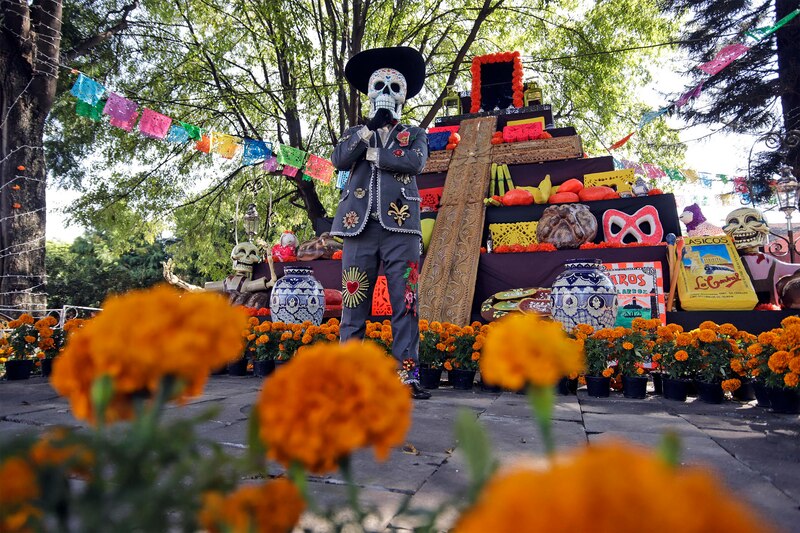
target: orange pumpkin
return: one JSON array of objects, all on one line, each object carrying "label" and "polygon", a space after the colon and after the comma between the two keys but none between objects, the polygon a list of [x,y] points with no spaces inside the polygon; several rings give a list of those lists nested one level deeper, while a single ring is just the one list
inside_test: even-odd
[{"label": "orange pumpkin", "polygon": [[655,188],[648,191],[648,196],[665,194],[664,193],[661,189]]}]

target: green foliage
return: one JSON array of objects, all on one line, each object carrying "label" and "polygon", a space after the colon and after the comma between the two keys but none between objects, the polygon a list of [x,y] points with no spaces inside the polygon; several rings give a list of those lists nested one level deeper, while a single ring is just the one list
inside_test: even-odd
[{"label": "green foliage", "polygon": [[[113,46],[75,65],[116,91],[168,115],[208,129],[286,143],[327,157],[342,130],[357,121],[364,97],[349,88],[342,74],[347,57],[365,48],[399,44],[418,47],[428,61],[426,88],[404,108],[407,122],[420,122],[452,79],[460,89],[468,87],[471,56],[516,48],[525,55],[526,76],[534,75],[543,81],[546,101],[553,104],[559,125],[574,125],[583,136],[586,149],[596,153],[631,129],[645,107],[634,96],[635,88],[649,82],[649,68],[661,55],[663,47],[610,53],[606,51],[671,40],[677,21],[658,12],[655,0],[587,3],[574,0],[534,3],[522,6],[471,0],[455,4],[406,0],[322,5],[301,0],[262,3],[189,0],[178,4],[147,1],[133,13],[130,27]],[[74,99],[64,91],[60,95],[49,120],[46,138],[52,174],[58,183],[84,191],[68,212],[77,222],[104,232],[153,234],[167,226],[179,240],[173,250],[178,266],[193,261],[208,278],[217,278],[227,271],[226,258],[231,246],[235,200],[245,179],[271,183],[273,203],[270,232],[261,236],[272,244],[283,229],[293,229],[301,241],[312,236],[310,221],[334,210],[339,197],[335,188],[317,183],[305,189],[297,182],[203,154],[188,147],[148,139],[74,116]],[[655,127],[631,143],[640,159],[676,167],[683,154],[674,134],[663,126]],[[259,211],[267,212],[268,194],[260,192]]]},{"label": "green foliage", "polygon": [[[71,244],[48,242],[46,248],[46,266],[48,274],[47,290],[49,306],[54,309],[67,305],[98,307],[109,294],[122,293],[135,288],[147,287],[163,281],[161,262],[167,258],[166,242],[160,239],[149,243],[141,238],[113,245],[107,235],[96,233],[91,233],[78,238]],[[202,279],[197,271],[179,272],[183,278],[195,282]],[[124,251],[118,254],[111,247],[124,247]]]}]

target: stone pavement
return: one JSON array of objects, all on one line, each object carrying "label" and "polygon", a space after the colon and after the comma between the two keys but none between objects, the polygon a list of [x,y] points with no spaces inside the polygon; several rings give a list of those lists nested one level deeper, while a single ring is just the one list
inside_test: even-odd
[{"label": "stone pavement", "polygon": [[[717,406],[695,401],[680,403],[650,395],[644,400],[630,400],[614,394],[608,399],[589,398],[582,389],[577,396],[559,396],[554,418],[554,434],[560,451],[610,438],[622,438],[654,448],[665,430],[672,430],[681,436],[683,463],[713,466],[733,491],[756,507],[762,515],[787,532],[800,530],[800,416],[773,414],[751,403],[727,402]],[[353,459],[355,478],[361,489],[362,500],[380,508],[375,529],[405,529],[410,525],[393,517],[401,502],[410,496],[414,507],[433,507],[463,490],[467,478],[452,430],[459,409],[473,410],[490,435],[494,454],[503,463],[542,452],[543,448],[524,395],[484,392],[477,388],[473,391],[456,391],[446,387],[433,392],[432,400],[415,402],[412,426],[405,440],[414,447],[394,450],[384,464],[375,462],[371,451],[358,452]],[[235,450],[244,447],[248,413],[260,390],[261,379],[252,377],[212,376],[202,397],[184,407],[170,407],[170,416],[179,416],[217,404],[220,408],[218,419],[199,427],[199,433]],[[42,377],[20,382],[0,382],[0,439],[56,424],[77,425],[64,400],[57,396]],[[310,479],[310,490],[321,506],[346,500],[341,478],[335,474]]]}]

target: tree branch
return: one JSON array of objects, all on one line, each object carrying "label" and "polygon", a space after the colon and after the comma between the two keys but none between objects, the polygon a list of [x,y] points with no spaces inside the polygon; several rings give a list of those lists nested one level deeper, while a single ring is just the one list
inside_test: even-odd
[{"label": "tree branch", "polygon": [[127,17],[138,5],[139,0],[135,0],[130,4],[125,5],[122,9],[122,16],[115,24],[104,31],[98,33],[80,42],[70,50],[63,53],[60,60],[64,63],[69,63],[91,51],[91,50],[127,28],[129,24]]}]

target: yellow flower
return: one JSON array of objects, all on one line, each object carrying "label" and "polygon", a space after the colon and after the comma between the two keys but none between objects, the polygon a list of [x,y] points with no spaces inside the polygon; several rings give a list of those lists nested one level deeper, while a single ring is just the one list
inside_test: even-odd
[{"label": "yellow flower", "polygon": [[745,503],[737,500],[707,471],[697,468],[672,468],[652,454],[622,444],[597,444],[585,448],[546,469],[520,468],[495,475],[484,488],[476,503],[460,517],[454,529],[454,533],[557,532],[628,533],[648,530],[641,520],[652,520],[651,530],[687,533],[705,533],[716,531],[731,533],[757,533],[769,530]]},{"label": "yellow flower", "polygon": [[480,363],[481,376],[488,383],[519,391],[527,382],[539,386],[552,386],[563,376],[584,371],[585,359],[580,344],[566,335],[559,323],[541,319],[536,314],[522,313],[508,315],[495,323],[486,337]]},{"label": "yellow flower", "polygon": [[203,495],[203,506],[199,515],[199,521],[204,528],[212,533],[224,532],[229,533],[286,533],[292,530],[297,523],[305,507],[305,503],[296,487],[284,477],[258,485],[247,485],[241,487],[231,494],[224,496],[218,492],[208,492]]},{"label": "yellow flower", "polygon": [[94,380],[106,374],[112,378],[114,394],[106,414],[108,421],[131,418],[133,411],[132,398],[155,393],[163,376],[174,376],[183,383],[178,401],[200,394],[211,370],[240,358],[244,342],[239,332],[247,325],[247,318],[241,310],[231,307],[223,296],[210,292],[186,293],[165,284],[151,289],[134,291],[107,299],[103,305],[104,310],[72,334],[62,354],[55,359],[51,383],[58,393],[68,398],[75,418],[93,421],[95,416],[90,398],[90,390]]},{"label": "yellow flower", "polygon": [[286,365],[278,369],[264,385],[257,404],[260,421],[260,436],[268,446],[269,456],[286,466],[296,461],[315,474],[336,470],[339,460],[359,448],[373,446],[379,459],[385,459],[391,447],[402,443],[410,423],[411,403],[409,389],[398,380],[395,361],[379,347],[372,344],[354,341],[342,345],[321,343],[308,346]]},{"label": "yellow flower", "polygon": [[728,379],[721,382],[722,390],[732,392],[740,388],[742,382],[738,379]]}]

